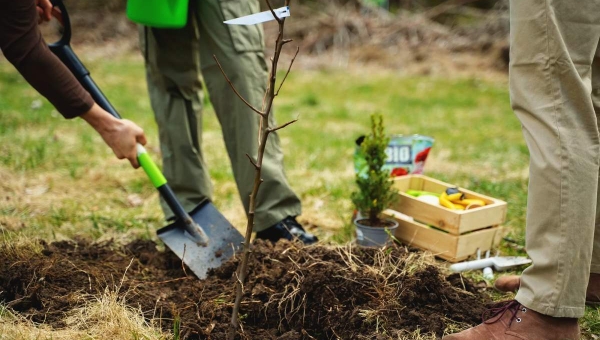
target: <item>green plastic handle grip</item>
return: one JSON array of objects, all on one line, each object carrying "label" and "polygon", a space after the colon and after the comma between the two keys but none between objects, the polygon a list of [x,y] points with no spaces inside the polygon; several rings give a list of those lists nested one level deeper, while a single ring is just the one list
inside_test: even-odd
[{"label": "green plastic handle grip", "polygon": [[148,154],[145,148],[141,144],[137,144],[137,150],[138,160],[141,166],[144,170],[155,188],[159,188],[167,183],[166,179],[159,168],[153,161]]}]

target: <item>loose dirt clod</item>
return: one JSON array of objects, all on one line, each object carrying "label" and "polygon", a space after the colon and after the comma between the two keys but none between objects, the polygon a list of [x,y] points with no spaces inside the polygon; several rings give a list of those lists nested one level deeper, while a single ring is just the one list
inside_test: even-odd
[{"label": "loose dirt clod", "polygon": [[[283,242],[273,245],[267,242],[255,241],[249,266],[251,274],[245,285],[245,293],[240,312],[243,323],[243,339],[383,339],[418,331],[422,334],[433,333],[439,337],[448,329],[460,328],[478,323],[487,299],[473,284],[457,275],[446,277],[419,254],[398,246],[384,250],[356,248],[352,246],[322,246],[302,247],[298,244]],[[167,332],[173,332],[174,320],[181,320],[181,339],[224,339],[229,325],[234,295],[233,275],[238,264],[237,257],[212,272],[206,280],[200,281],[183,268],[180,260],[171,253],[158,251],[154,242],[138,240],[124,246],[111,243],[92,244],[84,241],[51,243],[39,242],[37,256],[27,251],[27,260],[19,256],[20,252],[4,243],[0,249],[0,300],[16,314],[21,314],[36,322],[59,329],[69,327],[68,315],[90,302],[83,297],[107,295],[107,289],[119,295],[118,299],[143,312],[147,320]]]}]

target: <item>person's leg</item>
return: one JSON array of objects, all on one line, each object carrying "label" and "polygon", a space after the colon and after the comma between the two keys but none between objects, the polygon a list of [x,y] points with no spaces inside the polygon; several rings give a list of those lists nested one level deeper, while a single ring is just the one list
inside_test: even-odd
[{"label": "person's leg", "polygon": [[[231,162],[236,182],[245,210],[248,211],[250,193],[254,184],[255,171],[245,154],[252,155],[255,160],[257,153],[259,116],[245,105],[234,93],[220,71],[212,55],[216,56],[236,88],[247,101],[259,109],[262,105],[268,71],[264,56],[263,32],[260,25],[247,26],[225,25],[222,21],[260,11],[256,0],[203,0],[198,2],[197,14],[200,34],[200,56],[203,77],[222,129],[226,146]],[[277,133],[272,133],[269,138],[264,157],[262,171],[263,182],[259,190],[254,231],[262,231],[289,216],[295,216],[301,214],[301,202],[288,183],[283,168],[283,155]],[[276,124],[273,118],[271,124]]]},{"label": "person's leg", "polygon": [[[594,242],[592,257],[590,278],[587,290],[587,301],[595,304],[600,303],[600,189],[599,187],[597,194]],[[592,66],[592,99],[598,122],[600,126],[600,43],[597,48],[594,60]]]},{"label": "person's leg", "polygon": [[[600,302],[600,186],[598,186],[596,202],[596,213],[595,224],[594,241],[591,264],[590,273],[586,295],[586,302],[591,303],[595,303]],[[591,95],[593,107],[596,114],[597,124],[600,124],[600,45],[597,45],[596,52],[592,64],[591,76],[592,78],[592,90]],[[500,291],[505,292],[516,292],[520,286],[520,276],[512,275],[498,278],[495,283],[495,287]]]},{"label": "person's leg", "polygon": [[[141,27],[140,36],[146,66],[148,90],[158,129],[163,162],[163,172],[169,184],[186,210],[190,211],[205,198],[211,199],[212,187],[201,149],[202,129],[202,86],[199,78],[200,72],[198,31],[194,16],[191,15],[186,27],[181,29],[161,29]],[[174,215],[165,203],[160,202],[167,218]]]},{"label": "person's leg", "polygon": [[554,0],[510,0],[511,47],[509,71],[512,108],[522,123],[523,133],[530,152],[530,171],[526,236],[527,251],[534,263],[523,272],[516,299],[494,310],[497,314],[479,326],[443,338],[449,340],[502,339],[508,338],[537,339],[577,339],[581,336],[576,319],[583,316],[592,255],[600,158],[600,143],[597,122],[591,95],[592,60],[600,37],[600,14],[597,0],[568,1]]},{"label": "person's leg", "polygon": [[600,36],[600,14],[597,0],[587,0],[574,2],[554,0],[512,0],[511,5],[511,32],[510,87],[512,106],[522,124],[524,136],[530,151],[530,171],[526,236],[527,251],[534,263],[523,272],[516,300],[536,312],[555,317],[579,318],[584,315],[585,293],[589,276],[593,244],[594,225],[599,163],[599,137],[596,117],[591,98],[591,65]]}]

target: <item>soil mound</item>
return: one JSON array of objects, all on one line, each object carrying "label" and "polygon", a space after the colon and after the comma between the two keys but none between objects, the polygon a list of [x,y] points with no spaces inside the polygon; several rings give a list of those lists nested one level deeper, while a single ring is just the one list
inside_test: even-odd
[{"label": "soil mound", "polygon": [[[403,247],[394,247],[383,250],[320,246],[304,247],[286,242],[275,244],[257,241],[253,246],[249,276],[240,313],[243,319],[245,339],[379,339],[420,329],[421,334],[432,332],[440,337],[449,325],[472,325],[479,323],[486,299],[472,284],[456,275],[445,278],[436,267],[424,261],[421,255]],[[131,306],[140,306],[148,319],[160,319],[160,326],[167,331],[172,331],[175,320],[180,320],[181,339],[225,339],[234,296],[233,281],[238,259],[232,259],[200,282],[171,252],[158,251],[154,242],[139,240],[124,246],[107,243],[93,244],[83,241],[46,243],[40,240],[42,252],[29,253],[16,251],[10,246],[0,247],[0,300],[15,312],[56,328],[64,327],[64,313],[83,305],[82,295],[99,294],[107,288],[117,290]]]}]

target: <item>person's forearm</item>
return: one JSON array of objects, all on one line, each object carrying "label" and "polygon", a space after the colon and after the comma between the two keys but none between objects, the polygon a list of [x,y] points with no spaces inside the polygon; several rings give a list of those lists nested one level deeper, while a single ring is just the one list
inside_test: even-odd
[{"label": "person's forearm", "polygon": [[131,121],[116,118],[96,104],[94,104],[90,110],[80,116],[98,132],[105,142],[113,151],[119,159],[127,158],[135,168],[139,167],[137,156],[137,144],[146,145],[146,138],[142,129]]},{"label": "person's forearm", "polygon": [[116,118],[112,116],[107,112],[101,109],[97,104],[93,104],[93,106],[86,112],[79,116],[83,119],[97,131],[101,134],[108,133],[116,131],[120,121]]},{"label": "person's forearm", "polygon": [[0,0],[0,48],[5,56],[32,86],[52,103],[63,116],[70,118],[76,117],[90,110],[93,104],[93,99],[83,88],[72,74],[57,57],[53,55],[46,45],[37,26],[38,14],[34,0]]}]

